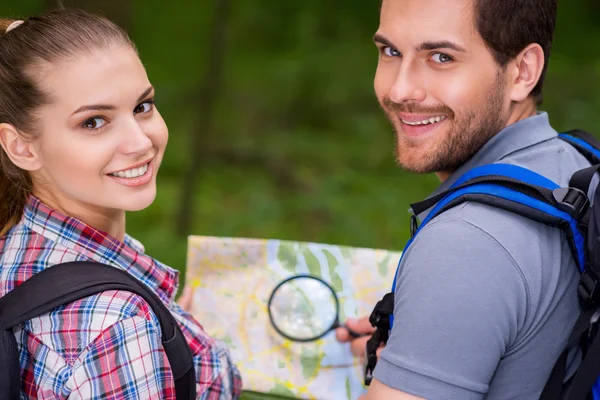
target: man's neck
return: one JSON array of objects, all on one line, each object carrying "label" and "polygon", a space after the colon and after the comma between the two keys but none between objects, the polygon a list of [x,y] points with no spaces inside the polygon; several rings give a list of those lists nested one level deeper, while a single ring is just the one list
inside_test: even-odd
[{"label": "man's neck", "polygon": [[[518,122],[533,116],[537,115],[537,106],[533,100],[534,99],[528,98],[526,102],[518,103],[513,105],[508,119],[503,129]],[[450,177],[454,171],[440,171],[435,173],[441,183],[445,181]]]}]

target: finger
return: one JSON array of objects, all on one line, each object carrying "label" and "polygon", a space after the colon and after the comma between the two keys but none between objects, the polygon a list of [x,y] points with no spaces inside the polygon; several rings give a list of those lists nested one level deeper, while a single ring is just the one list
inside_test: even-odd
[{"label": "finger", "polygon": [[362,317],[364,318],[356,319],[350,318],[346,320],[346,325],[351,329],[356,332],[360,334],[371,334],[376,330],[371,325],[369,321],[368,317]]},{"label": "finger", "polygon": [[358,338],[351,341],[351,350],[353,355],[357,357],[364,357],[366,353],[366,345],[367,341],[371,338],[369,336],[365,336],[365,337]]},{"label": "finger", "polygon": [[385,345],[381,345],[377,351],[376,353],[377,357],[377,359],[379,359],[382,351],[385,347]]},{"label": "finger", "polygon": [[180,307],[186,311],[191,312],[193,304],[193,291],[192,287],[189,285],[185,287],[183,292],[177,302]]},{"label": "finger", "polygon": [[351,336],[348,331],[345,327],[340,327],[336,329],[335,333],[336,335],[336,339],[340,342],[344,343],[349,341],[351,340]]}]

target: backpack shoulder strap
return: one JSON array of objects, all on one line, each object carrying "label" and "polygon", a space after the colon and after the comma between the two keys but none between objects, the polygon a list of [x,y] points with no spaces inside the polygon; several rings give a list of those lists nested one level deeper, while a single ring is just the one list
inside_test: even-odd
[{"label": "backpack shoulder strap", "polygon": [[[395,293],[398,274],[403,257],[420,230],[439,214],[464,202],[469,201],[486,204],[518,214],[539,222],[562,229],[566,235],[574,258],[581,273],[585,270],[585,237],[578,226],[589,208],[589,201],[585,193],[575,188],[563,188],[540,174],[519,166],[507,164],[489,164],[470,170],[458,179],[448,190],[422,202],[410,205],[415,213],[431,209],[428,215],[416,229],[412,237],[407,243],[401,256],[392,286],[392,293]],[[389,319],[391,328],[394,319],[392,314]]]},{"label": "backpack shoulder strap", "polygon": [[[589,205],[587,194],[593,176],[600,168],[599,164],[576,172],[572,177],[568,188],[561,188],[553,182],[534,172],[514,165],[493,164],[471,170],[464,175],[447,191],[439,195],[434,207],[420,227],[446,210],[466,201],[473,201],[494,206],[561,229],[565,232],[575,260],[582,275],[578,290],[580,299],[584,304],[592,298],[596,289],[596,282],[587,283],[593,275],[592,266],[586,261],[586,246],[585,239]],[[560,400],[562,393],[568,352],[590,328],[590,318],[595,309],[591,308],[585,310],[580,316],[571,334],[571,339],[554,366],[541,398],[545,400]],[[600,357],[600,340],[596,340],[585,356],[572,383],[571,390],[566,398],[570,400],[584,400],[592,387],[600,385],[596,382],[600,368],[597,361]]]},{"label": "backpack shoulder strap", "polygon": [[365,370],[365,385],[370,381],[370,377],[376,362],[375,351],[386,336],[380,333],[390,331],[394,323],[393,307],[395,290],[402,260],[420,230],[439,214],[463,202],[470,201],[486,204],[515,213],[545,224],[561,228],[566,234],[574,258],[581,272],[585,269],[585,239],[579,226],[580,222],[585,216],[589,207],[589,203],[586,193],[576,188],[563,188],[545,177],[525,168],[507,164],[492,164],[479,167],[469,171],[458,179],[449,189],[422,202],[410,205],[415,215],[430,209],[431,211],[418,227],[415,218],[411,219],[412,236],[407,243],[402,253],[394,279],[391,292],[376,306],[369,320],[379,334],[374,335],[369,342]]},{"label": "backpack shoulder strap", "polygon": [[585,131],[579,129],[575,129],[564,133],[560,133],[558,137],[567,142],[577,149],[580,153],[586,157],[591,164],[596,164],[600,163],[600,141],[591,134]]},{"label": "backpack shoulder strap", "polygon": [[12,329],[32,318],[49,312],[58,307],[107,290],[121,290],[131,292],[141,296],[151,307],[160,322],[162,334],[162,343],[170,364],[175,381],[177,399],[196,399],[195,371],[191,351],[179,326],[171,313],[157,295],[141,282],[122,270],[94,262],[82,261],[55,265],[40,272],[29,279],[0,299],[0,373],[0,399],[18,399],[20,395],[20,372],[17,344]]},{"label": "backpack shoulder strap", "polygon": [[573,187],[563,188],[543,176],[525,168],[514,165],[504,164],[491,164],[479,167],[469,171],[462,176],[452,185],[450,189],[428,200],[411,206],[416,213],[427,210],[432,209],[421,224],[419,230],[436,216],[453,207],[465,201],[479,202],[522,215],[536,221],[549,225],[561,228],[566,232],[570,242],[574,257],[581,271],[585,268],[584,251],[584,238],[579,228],[579,224],[589,207],[589,201],[585,192]]}]

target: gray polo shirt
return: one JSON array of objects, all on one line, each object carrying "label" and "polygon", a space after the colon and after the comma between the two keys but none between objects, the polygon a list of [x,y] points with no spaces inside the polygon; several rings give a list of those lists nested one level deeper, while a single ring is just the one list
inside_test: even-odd
[{"label": "gray polo shirt", "polygon": [[[392,388],[429,399],[538,399],[553,366],[565,345],[579,312],[577,289],[579,273],[563,232],[521,216],[479,203],[468,202],[457,206],[436,217],[422,229],[402,260],[395,294],[394,327],[374,373],[375,378]],[[574,148],[558,138],[557,133],[549,124],[547,114],[541,113],[506,128],[494,137],[437,190],[444,191],[464,172],[481,165],[498,162],[518,165],[535,171],[564,187],[575,171],[590,165]],[[572,353],[571,370],[580,360]]]}]

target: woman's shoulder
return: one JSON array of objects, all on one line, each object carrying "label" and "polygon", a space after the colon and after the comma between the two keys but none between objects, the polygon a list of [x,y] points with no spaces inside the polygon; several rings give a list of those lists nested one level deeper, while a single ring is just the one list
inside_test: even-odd
[{"label": "woman's shoulder", "polygon": [[107,332],[125,321],[133,319],[144,320],[159,331],[159,323],[156,316],[152,313],[148,304],[139,296],[133,293],[119,290],[109,290],[87,297],[57,308],[51,312],[31,319],[22,326],[23,333],[59,355],[66,360],[75,360],[100,337],[106,336]]},{"label": "woman's shoulder", "polygon": [[[31,319],[22,326],[23,330],[43,344],[69,359],[76,356],[103,332],[123,320],[136,317],[140,317],[157,324],[156,318],[143,298],[130,292],[113,290],[99,293],[57,308],[51,312]],[[0,241],[0,297],[12,290],[25,280],[29,279],[38,273],[57,264],[78,261],[90,261],[90,258],[68,246],[52,240],[21,225],[17,225]]]},{"label": "woman's shoulder", "polygon": [[0,296],[2,296],[22,282],[52,265],[67,262],[81,260],[81,254],[32,230],[23,224],[17,224],[5,235],[0,240]]}]

